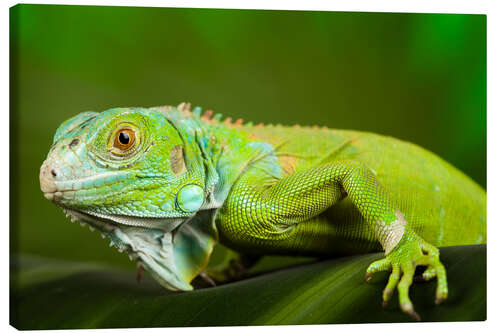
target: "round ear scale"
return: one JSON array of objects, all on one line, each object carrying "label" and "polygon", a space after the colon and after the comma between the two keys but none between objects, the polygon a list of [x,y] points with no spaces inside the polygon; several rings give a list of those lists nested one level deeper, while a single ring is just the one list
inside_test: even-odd
[{"label": "round ear scale", "polygon": [[180,209],[185,212],[194,212],[198,210],[202,206],[204,202],[204,193],[203,188],[197,185],[193,184],[189,184],[182,187],[177,194],[177,204]]}]

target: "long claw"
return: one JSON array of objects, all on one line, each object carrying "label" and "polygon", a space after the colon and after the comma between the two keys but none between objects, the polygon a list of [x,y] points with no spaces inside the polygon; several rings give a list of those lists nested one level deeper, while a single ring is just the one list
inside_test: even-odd
[{"label": "long claw", "polygon": [[417,312],[414,309],[412,304],[410,303],[402,303],[401,306],[402,311],[406,313],[411,316],[414,320],[419,321],[421,321],[421,319]]},{"label": "long claw", "polygon": [[201,274],[199,274],[201,278],[202,278],[212,286],[215,287],[216,285],[215,281],[208,275],[203,271],[201,272],[199,273]]},{"label": "long claw", "polygon": [[394,288],[390,288],[386,287],[383,292],[383,302],[382,306],[385,308],[387,307],[388,303],[392,297],[394,290]]},{"label": "long claw", "polygon": [[437,297],[435,300],[435,304],[438,305],[445,301],[446,299],[446,297]]},{"label": "long claw", "polygon": [[137,263],[137,272],[136,279],[137,283],[140,283],[145,270],[144,267],[140,261],[138,262]]}]

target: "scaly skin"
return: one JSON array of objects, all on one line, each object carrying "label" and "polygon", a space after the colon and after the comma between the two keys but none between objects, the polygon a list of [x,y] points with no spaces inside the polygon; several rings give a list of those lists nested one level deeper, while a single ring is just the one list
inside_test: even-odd
[{"label": "scaly skin", "polygon": [[[119,108],[99,113],[91,112],[83,113],[63,123],[56,132],[54,143],[40,171],[41,187],[46,197],[61,207],[72,217],[99,229],[112,243],[138,261],[165,287],[177,290],[192,290],[191,280],[199,274],[210,280],[204,271],[215,243],[219,241],[247,258],[270,254],[328,256],[356,254],[384,250],[387,257],[370,265],[367,270],[367,281],[377,272],[388,270],[392,273],[383,294],[383,304],[387,303],[397,286],[401,310],[419,320],[408,295],[417,264],[428,267],[421,278],[428,280],[437,277],[436,304],[447,298],[446,270],[439,260],[438,246],[486,243],[486,195],[483,189],[462,173],[435,155],[413,144],[375,134],[352,131],[313,128],[253,125],[220,120],[220,114],[212,118],[209,110],[202,116],[199,107],[191,112],[186,104],[177,107]],[[218,280],[228,278],[242,266],[232,258],[230,267],[208,273]]]}]

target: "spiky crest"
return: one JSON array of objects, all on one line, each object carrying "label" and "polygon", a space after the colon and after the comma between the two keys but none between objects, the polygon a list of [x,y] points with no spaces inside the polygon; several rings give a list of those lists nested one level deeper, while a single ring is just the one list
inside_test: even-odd
[{"label": "spiky crest", "polygon": [[[175,108],[182,112],[187,114],[191,114],[197,117],[204,122],[214,125],[223,125],[233,127],[239,127],[243,126],[263,128],[261,127],[281,127],[284,125],[278,124],[269,124],[259,123],[255,125],[251,122],[244,123],[244,119],[240,118],[233,122],[232,117],[227,117],[223,119],[223,115],[219,113],[214,114],[213,110],[209,109],[202,113],[202,109],[198,106],[191,110],[191,103],[186,102],[182,102]],[[296,128],[309,128],[315,130],[327,130],[330,129],[326,126],[321,127],[317,125],[307,126],[303,126],[296,124],[291,127]],[[170,111],[175,107],[166,105],[168,106],[161,106],[155,107],[153,108],[158,109],[161,111]]]}]

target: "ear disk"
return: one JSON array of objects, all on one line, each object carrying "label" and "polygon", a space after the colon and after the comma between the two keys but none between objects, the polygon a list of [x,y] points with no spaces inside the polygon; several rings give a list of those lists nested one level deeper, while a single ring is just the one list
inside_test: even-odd
[{"label": "ear disk", "polygon": [[204,201],[204,193],[203,188],[197,185],[193,184],[189,184],[182,187],[177,194],[177,204],[180,209],[185,212],[194,212],[198,210],[203,205]]}]

